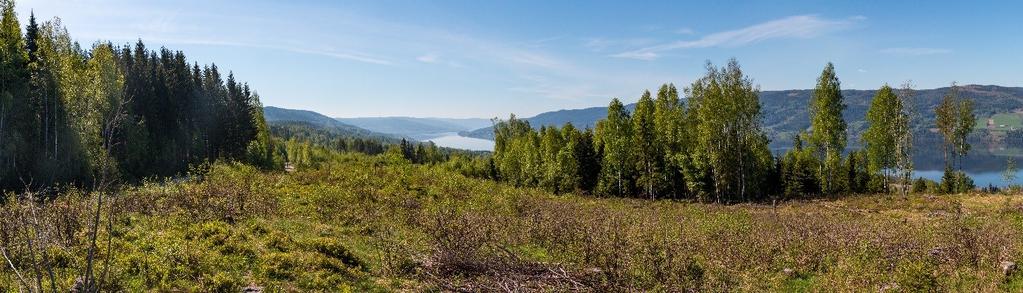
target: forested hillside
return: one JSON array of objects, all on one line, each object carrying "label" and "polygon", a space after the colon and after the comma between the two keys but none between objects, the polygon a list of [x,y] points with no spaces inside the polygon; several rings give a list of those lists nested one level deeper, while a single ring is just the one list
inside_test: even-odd
[{"label": "forested hillside", "polygon": [[[772,142],[772,146],[791,146],[793,135],[810,127],[808,108],[813,93],[812,89],[800,90],[763,91],[759,93],[763,115],[763,126]],[[1017,113],[1019,109],[1023,109],[1023,88],[988,85],[965,85],[959,87],[963,97],[974,100],[978,117],[985,118],[998,114]],[[559,126],[569,122],[579,128],[593,127],[597,120],[604,118],[608,107],[593,107],[583,109],[546,112],[535,116],[523,119],[535,127],[548,126]],[[860,135],[866,128],[865,115],[871,99],[876,94],[876,90],[841,90],[848,107],[842,116],[849,123],[849,141],[858,145]],[[911,105],[919,114],[918,133],[933,127],[935,120],[934,111],[941,99],[951,89],[948,87],[931,89],[918,89]],[[478,138],[493,139],[493,128],[489,127],[463,132],[463,135]],[[635,103],[626,105],[626,109],[631,112],[635,107]],[[1012,119],[1020,119],[1012,115]],[[686,98],[682,97],[684,103]]]},{"label": "forested hillside", "polygon": [[360,118],[336,118],[339,121],[377,132],[398,135],[406,135],[411,136],[427,134],[434,134],[450,132],[457,132],[476,129],[490,125],[492,123],[487,119],[475,119],[435,118],[394,117],[364,117]]},{"label": "forested hillside", "polygon": [[162,48],[150,51],[140,39],[135,45],[118,45],[99,41],[85,48],[76,42],[57,18],[40,23],[32,16],[23,31],[13,9],[13,2],[4,2],[0,33],[0,174],[0,189],[7,190],[69,184],[86,185],[119,179],[136,180],[147,177],[171,175],[186,171],[189,166],[218,159],[245,160],[268,168],[284,164],[269,136],[258,95],[248,84],[237,81],[232,73],[224,74],[215,64],[203,65],[189,62],[183,52]]},{"label": "forested hillside", "polygon": [[341,122],[313,111],[280,108],[271,106],[265,106],[263,111],[266,121],[272,126],[278,125],[299,124],[306,124],[314,128],[321,128],[330,132],[334,135],[349,137],[359,137],[386,140],[397,140],[397,138],[388,134],[375,132],[370,130]]}]

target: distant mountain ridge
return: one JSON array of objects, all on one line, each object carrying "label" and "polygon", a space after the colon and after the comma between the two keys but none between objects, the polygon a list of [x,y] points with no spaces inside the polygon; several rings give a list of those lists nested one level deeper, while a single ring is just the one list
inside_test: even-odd
[{"label": "distant mountain ridge", "polygon": [[[561,126],[569,122],[578,128],[593,128],[596,122],[607,116],[607,107],[592,107],[580,109],[566,109],[542,113],[532,117],[518,119],[524,119],[530,123],[533,127],[548,126]],[[487,127],[459,133],[463,136],[486,139],[493,139],[493,126]],[[624,106],[629,113],[635,109],[635,103]]]},{"label": "distant mountain ridge", "polygon": [[[763,128],[775,144],[787,144],[795,133],[809,128],[810,124],[807,108],[813,92],[812,89],[761,91],[760,96],[763,118]],[[978,118],[1004,113],[1011,113],[1018,109],[1023,109],[1023,87],[1007,87],[992,85],[960,85],[960,97],[973,99],[975,103],[975,112]],[[547,126],[560,126],[569,121],[578,128],[592,127],[599,120],[606,116],[606,107],[592,107],[583,109],[551,111],[524,119],[534,127]],[[842,93],[847,107],[843,115],[848,124],[850,143],[855,144],[866,125],[864,117],[876,90],[843,90]],[[913,106],[920,115],[917,127],[925,129],[932,127],[934,120],[933,110],[950,88],[943,88],[915,90]],[[492,126],[479,129],[462,132],[464,136],[487,139],[493,139]],[[625,106],[630,111],[635,108],[635,103]],[[978,123],[977,129],[985,127]]]},{"label": "distant mountain ridge", "polygon": [[270,106],[263,106],[264,119],[270,124],[275,124],[306,123],[310,125],[327,129],[338,135],[369,138],[372,137],[395,137],[388,134],[376,132],[341,122],[316,112],[305,110],[288,109]]},{"label": "distant mountain ridge", "polygon": [[360,117],[356,118],[335,118],[337,121],[372,131],[376,132],[407,136],[455,132],[470,130],[490,126],[492,122],[488,119],[478,118],[428,118],[406,117]]}]

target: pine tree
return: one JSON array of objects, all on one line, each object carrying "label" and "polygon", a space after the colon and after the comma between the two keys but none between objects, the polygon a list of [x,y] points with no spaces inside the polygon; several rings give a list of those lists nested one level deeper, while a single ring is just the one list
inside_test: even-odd
[{"label": "pine tree", "polygon": [[808,139],[817,157],[818,165],[817,174],[823,192],[832,193],[836,191],[834,180],[836,171],[839,167],[846,143],[846,123],[843,119],[842,112],[847,107],[844,103],[839,80],[836,75],[833,64],[829,62],[826,66],[818,79],[809,108],[811,126],[812,130]]}]

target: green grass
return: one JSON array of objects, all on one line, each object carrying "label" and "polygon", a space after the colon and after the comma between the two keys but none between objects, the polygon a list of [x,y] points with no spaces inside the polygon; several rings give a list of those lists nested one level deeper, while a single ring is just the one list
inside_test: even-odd
[{"label": "green grass", "polygon": [[[1023,128],[1023,115],[1016,113],[1003,113],[999,114],[995,114],[990,117],[983,117],[977,120],[977,128],[982,129],[986,128],[988,129],[998,131],[1006,131],[1014,129],[1017,130]],[[988,119],[993,119],[993,125],[989,128],[988,127]]]},{"label": "green grass", "polygon": [[[902,291],[1017,291],[1023,283],[1020,273],[1005,276],[997,266],[1003,260],[1023,262],[1023,198],[1016,195],[981,195],[889,197],[881,195],[848,197],[836,200],[787,202],[776,206],[756,204],[722,205],[685,202],[562,196],[459,176],[436,167],[402,164],[381,156],[346,155],[319,168],[291,173],[261,173],[247,166],[218,164],[200,181],[148,184],[119,192],[114,199],[118,212],[111,217],[113,230],[100,229],[98,259],[113,258],[102,289],[112,291],[205,291],[236,292],[247,286],[263,287],[266,291],[499,291],[516,287],[528,291],[675,291],[686,288],[701,291],[876,291],[886,288]],[[69,288],[85,264],[89,211],[95,196],[69,194],[39,207],[46,231],[73,231],[66,237],[46,238],[47,253],[54,261],[58,288]],[[32,280],[34,276],[24,234],[16,234],[4,244],[18,271]],[[4,227],[16,227],[30,212],[13,200],[2,209]],[[17,290],[22,285],[8,267],[0,275],[0,289]]]}]

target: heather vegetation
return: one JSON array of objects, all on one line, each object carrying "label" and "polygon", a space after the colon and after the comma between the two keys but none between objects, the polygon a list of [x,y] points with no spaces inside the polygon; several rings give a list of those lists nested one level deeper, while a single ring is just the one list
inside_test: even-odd
[{"label": "heather vegetation", "polygon": [[[178,290],[193,291],[232,291],[259,287],[269,291],[509,291],[513,290],[558,291],[834,291],[1017,291],[1023,289],[1023,276],[1010,263],[1023,260],[1023,200],[1013,195],[975,193],[939,196],[927,194],[858,196],[826,201],[791,201],[782,203],[723,205],[681,201],[599,198],[576,195],[561,195],[462,176],[443,164],[429,165],[412,164],[395,152],[379,155],[339,154],[314,168],[300,168],[294,172],[263,172],[243,164],[216,164],[196,172],[185,181],[152,182],[120,190],[104,202],[96,252],[97,288],[106,291]],[[2,251],[11,261],[0,278],[0,287],[35,291],[74,288],[90,246],[87,241],[96,193],[72,189],[49,201],[10,201],[3,207],[6,239]]]}]

